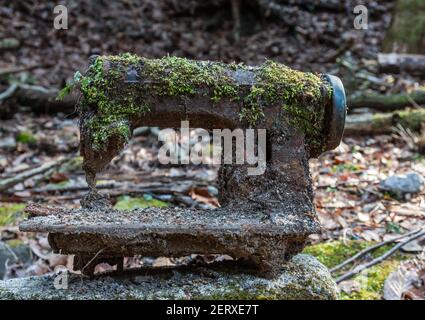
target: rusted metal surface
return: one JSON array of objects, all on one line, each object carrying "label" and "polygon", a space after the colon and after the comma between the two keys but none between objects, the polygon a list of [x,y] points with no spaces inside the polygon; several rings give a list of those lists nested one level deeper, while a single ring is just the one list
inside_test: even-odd
[{"label": "rusted metal surface", "polygon": [[[54,250],[63,254],[77,254],[80,260],[85,261],[75,267],[80,268],[96,256],[94,262],[98,263],[136,255],[179,257],[194,253],[227,254],[236,259],[241,259],[250,262],[269,275],[273,274],[279,266],[301,250],[308,235],[319,231],[319,225],[313,215],[295,214],[268,214],[261,212],[244,212],[225,209],[203,210],[172,208],[161,209],[157,208],[142,209],[126,212],[116,210],[58,209],[47,216],[35,217],[21,223],[20,227],[21,231],[49,232],[49,242]],[[88,266],[85,271],[89,271]]]},{"label": "rusted metal surface", "polygon": [[[32,218],[20,224],[21,231],[50,232],[49,241],[55,251],[63,253],[77,255],[77,269],[93,270],[93,264],[104,261],[116,261],[123,257],[136,255],[177,257],[192,254],[227,254],[236,259],[243,259],[252,263],[264,275],[273,275],[283,263],[302,250],[308,235],[320,232],[320,226],[315,212],[311,179],[307,162],[311,156],[317,156],[321,151],[337,146],[342,135],[345,117],[345,97],[342,85],[337,77],[328,76],[327,80],[333,87],[333,97],[321,107],[326,108],[320,145],[312,145],[308,137],[292,125],[290,119],[281,114],[281,106],[268,106],[264,111],[265,116],[258,127],[267,129],[267,162],[264,174],[253,176],[247,175],[247,165],[222,165],[219,172],[220,201],[222,208],[215,210],[173,209],[141,209],[127,213],[114,210],[102,203],[97,206],[90,204],[98,202],[94,189],[84,200],[87,209],[59,210],[52,214]],[[180,127],[180,120],[190,120],[191,127],[216,128],[220,129],[248,128],[247,124],[240,121],[240,106],[230,101],[212,105],[211,99],[202,95],[176,102],[175,98],[163,97],[151,97],[151,111],[142,117],[133,119],[133,125],[147,125],[165,127]],[[83,118],[81,151],[89,174],[88,182],[93,185],[96,173],[108,163],[119,151],[122,146],[113,143],[100,153],[91,147],[85,135],[85,123]],[[242,92],[256,82],[249,70],[236,70],[232,76],[240,83]],[[141,81],[137,73],[129,70],[126,77],[127,85]],[[86,119],[91,115],[83,114]]]}]

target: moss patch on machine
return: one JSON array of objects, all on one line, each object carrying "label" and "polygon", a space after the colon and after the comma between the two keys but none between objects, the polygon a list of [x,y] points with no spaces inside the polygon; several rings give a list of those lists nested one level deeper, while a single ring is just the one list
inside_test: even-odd
[{"label": "moss patch on machine", "polygon": [[289,113],[291,117],[291,123],[306,134],[312,133],[319,128],[324,115],[323,102],[331,96],[332,92],[330,87],[318,76],[314,74],[301,72],[290,68],[284,65],[268,60],[256,70],[257,76],[257,82],[251,89],[249,94],[246,98],[247,103],[242,112],[242,117],[245,117],[253,126],[261,116],[262,111],[268,105],[280,104],[283,110]]},{"label": "moss patch on machine", "polygon": [[[80,110],[94,113],[86,125],[94,150],[102,150],[112,136],[127,141],[131,135],[131,125],[133,119],[148,113],[152,109],[149,104],[150,98],[161,97],[173,97],[179,99],[189,98],[195,96],[207,96],[214,103],[225,101],[235,104],[240,110],[240,120],[254,127],[259,124],[264,117],[264,110],[269,106],[279,104],[285,114],[289,115],[291,125],[310,136],[316,136],[321,132],[325,102],[331,95],[330,86],[318,75],[297,71],[276,62],[268,61],[258,67],[251,67],[241,64],[204,61],[195,61],[182,58],[169,56],[158,59],[149,59],[126,53],[118,56],[98,56],[90,66],[86,74],[77,79],[83,98]],[[236,76],[237,71],[253,74],[252,83],[248,85],[239,81]]]},{"label": "moss patch on machine", "polygon": [[118,137],[127,141],[131,134],[131,122],[132,118],[141,116],[150,111],[150,106],[146,103],[148,96],[161,96],[180,97],[191,96],[206,89],[212,100],[216,102],[225,96],[232,100],[239,98],[236,83],[226,72],[225,64],[205,61],[192,61],[188,59],[168,56],[160,59],[148,59],[126,53],[118,56],[99,56],[89,68],[87,74],[80,79],[80,89],[84,96],[84,100],[81,107],[83,111],[89,109],[95,109],[95,116],[89,120],[88,126],[94,149],[101,150],[111,136]]}]

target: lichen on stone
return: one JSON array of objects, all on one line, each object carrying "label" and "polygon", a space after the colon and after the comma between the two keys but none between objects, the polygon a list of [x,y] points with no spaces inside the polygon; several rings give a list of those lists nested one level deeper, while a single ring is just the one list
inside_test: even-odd
[{"label": "lichen on stone", "polygon": [[287,264],[282,266],[281,274],[271,280],[242,272],[244,269],[234,267],[233,272],[227,270],[202,268],[182,269],[177,268],[173,270],[168,269],[158,270],[151,275],[148,270],[141,271],[139,276],[128,276],[114,277],[100,276],[94,279],[84,279],[69,275],[69,290],[55,290],[52,284],[55,275],[47,275],[36,277],[13,279],[6,281],[0,281],[0,299],[77,299],[82,300],[99,299],[217,299],[245,300],[260,299],[337,299],[337,292],[335,284],[326,268],[311,256],[303,255],[298,255]]}]

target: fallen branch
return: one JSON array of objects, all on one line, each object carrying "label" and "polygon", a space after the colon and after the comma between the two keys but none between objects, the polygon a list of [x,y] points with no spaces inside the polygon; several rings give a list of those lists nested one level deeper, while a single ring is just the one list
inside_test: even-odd
[{"label": "fallen branch", "polygon": [[5,242],[1,240],[0,239],[0,244],[1,242],[3,247],[4,246],[9,252],[13,257],[16,260],[14,261],[18,261],[20,260],[16,254],[10,247],[7,243],[8,242]]},{"label": "fallen branch", "polygon": [[333,273],[347,265],[362,257],[368,253],[373,251],[383,246],[394,242],[418,233],[422,229],[417,229],[415,230],[405,234],[376,244],[367,248],[366,248],[359,252],[355,255],[344,261],[338,265],[330,269],[330,272]]},{"label": "fallen branch", "polygon": [[0,76],[18,73],[35,69],[42,68],[51,67],[51,65],[41,65],[37,64],[35,65],[23,66],[17,67],[17,66],[9,68],[0,69]]},{"label": "fallen branch", "polygon": [[378,63],[380,71],[383,72],[397,73],[406,72],[410,74],[421,75],[425,75],[425,55],[411,54],[401,54],[391,53],[389,54],[378,54]]},{"label": "fallen branch", "polygon": [[[139,194],[142,193],[155,193],[160,194],[181,193],[186,194],[193,188],[206,187],[207,184],[194,181],[195,180],[185,180],[183,181],[169,182],[169,183],[157,181],[136,184],[132,183],[119,183],[115,182],[100,184],[96,185],[96,189],[103,189],[112,190],[109,194],[114,196],[131,193]],[[31,189],[26,189],[33,194],[48,193],[57,193],[87,191],[90,187],[86,184],[77,184],[79,185],[63,186],[49,186]]]},{"label": "fallen branch", "polygon": [[270,0],[259,0],[258,3],[261,8],[267,13],[271,13],[277,16],[285,19],[285,13],[291,9],[295,12],[295,11],[304,10],[310,12],[315,12],[319,10],[335,12],[342,12],[346,11],[345,5],[342,1],[336,0],[297,0],[293,1],[289,4],[282,4],[282,1]]},{"label": "fallen branch", "polygon": [[39,86],[34,86],[23,84],[22,83],[16,93],[17,98],[19,103],[25,106],[30,106],[32,112],[46,113],[50,113],[52,112],[57,113],[62,112],[67,113],[71,113],[75,111],[75,106],[78,100],[78,94],[70,94],[60,101],[56,99],[58,94],[59,90],[50,88],[46,88]]},{"label": "fallen branch", "polygon": [[[44,187],[35,188],[31,189],[27,189],[32,193],[34,194],[45,193],[69,192],[71,192],[86,191],[90,189],[88,185],[86,184],[78,184],[74,185],[66,186],[56,185],[48,185]],[[101,184],[96,186],[97,189],[105,189],[124,188],[125,185],[121,183],[117,183],[113,182],[111,183],[107,183]]]},{"label": "fallen branch", "polygon": [[349,109],[364,108],[369,108],[387,112],[402,109],[409,106],[421,105],[425,105],[425,90],[417,90],[410,93],[404,93],[390,94],[386,95],[375,92],[364,92],[352,95],[348,97],[347,105]]},{"label": "fallen branch", "polygon": [[[72,113],[75,111],[75,107],[78,101],[78,94],[74,93],[67,96],[62,100],[56,100],[59,90],[52,88],[45,88],[40,86],[17,83],[10,94],[8,94],[2,98],[0,100],[15,97],[20,105],[29,107],[31,112],[40,113],[57,113],[61,112],[66,113]],[[3,108],[0,112],[9,114],[19,112],[18,108],[8,110]]]},{"label": "fallen branch", "polygon": [[272,15],[280,18],[286,25],[291,26],[295,26],[297,22],[295,16],[295,14],[298,9],[298,8],[288,5],[284,5],[280,4],[273,0],[258,0],[258,3],[260,7],[266,14],[267,15]]},{"label": "fallen branch", "polygon": [[0,101],[8,98],[13,95],[16,90],[18,87],[18,83],[12,83],[4,92],[0,93]]},{"label": "fallen branch", "polygon": [[13,177],[5,179],[1,181],[0,182],[0,191],[3,191],[36,175],[45,173],[51,169],[56,167],[64,163],[64,162],[68,159],[64,158],[59,159],[59,160],[46,163],[39,167],[25,171]]},{"label": "fallen branch", "polygon": [[410,236],[410,237],[396,245],[384,254],[378,257],[367,263],[356,266],[355,268],[349,271],[336,279],[336,283],[339,283],[352,277],[373,266],[380,263],[392,255],[405,245],[421,237],[425,236],[425,231],[422,231],[417,233]]},{"label": "fallen branch", "polygon": [[421,109],[407,110],[389,113],[370,113],[351,115],[347,115],[344,134],[347,136],[369,135],[393,133],[395,127],[400,126],[413,132],[421,132],[421,124],[425,122],[425,109]]}]

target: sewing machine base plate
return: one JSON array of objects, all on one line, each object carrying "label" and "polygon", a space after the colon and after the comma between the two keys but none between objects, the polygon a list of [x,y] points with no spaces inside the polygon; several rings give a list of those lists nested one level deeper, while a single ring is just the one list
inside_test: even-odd
[{"label": "sewing machine base plate", "polygon": [[78,271],[84,268],[86,273],[90,274],[98,263],[105,262],[116,264],[121,269],[123,257],[141,256],[160,257],[180,257],[192,254],[226,254],[256,267],[260,273],[271,275],[292,257],[303,249],[307,236],[318,231],[319,226],[313,215],[298,215],[282,217],[271,217],[263,213],[242,213],[223,208],[212,210],[202,210],[178,208],[152,208],[129,211],[120,211],[112,209],[59,209],[49,209],[48,214],[29,218],[20,224],[21,231],[40,232],[49,232],[49,243],[55,252],[76,255],[74,266]]}]

